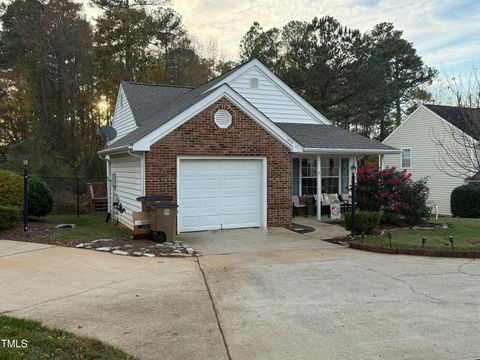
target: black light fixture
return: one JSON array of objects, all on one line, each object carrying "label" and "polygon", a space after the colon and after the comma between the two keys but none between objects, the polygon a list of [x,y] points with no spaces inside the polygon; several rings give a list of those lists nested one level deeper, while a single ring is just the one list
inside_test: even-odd
[{"label": "black light fixture", "polygon": [[389,243],[391,249],[392,247],[392,233],[390,232],[388,232],[387,235],[389,239]]},{"label": "black light fixture", "polygon": [[355,184],[356,184],[355,174],[356,168],[354,164],[352,164],[351,169],[352,176],[351,181],[352,190],[352,194],[351,203],[352,201],[351,208],[351,236],[353,237],[355,234],[355,221],[356,201],[356,188]]},{"label": "black light fixture", "polygon": [[449,236],[449,240],[451,244],[452,248],[453,251],[454,249],[454,238],[453,236]]},{"label": "black light fixture", "polygon": [[28,229],[28,160],[26,159],[24,160],[23,161],[23,167],[24,187],[24,201],[23,220],[23,229],[25,233]]},{"label": "black light fixture", "polygon": [[422,239],[422,251],[424,249],[426,241],[428,240],[426,239],[428,238],[424,237]]}]

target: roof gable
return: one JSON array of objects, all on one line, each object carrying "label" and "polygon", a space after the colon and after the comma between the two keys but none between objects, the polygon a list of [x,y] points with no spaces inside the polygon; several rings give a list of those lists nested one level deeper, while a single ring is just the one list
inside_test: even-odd
[{"label": "roof gable", "polygon": [[469,108],[438,105],[424,104],[425,107],[463,132],[476,140],[480,140],[480,109],[476,108]]},{"label": "roof gable", "polygon": [[[250,72],[255,72],[265,80],[271,84],[270,91],[281,93],[284,99],[277,99],[277,107],[283,107],[288,103],[295,105],[305,114],[304,117],[309,118],[321,124],[325,124],[329,125],[332,123],[326,118],[298,94],[294,91],[256,58],[223,75],[222,78],[217,80],[215,85],[211,89],[221,85],[225,83],[229,85],[262,111],[266,113],[274,122],[289,122],[287,121],[280,121],[282,113],[286,115],[289,111],[288,109],[280,109],[278,113],[280,115],[276,118],[274,114],[269,112],[262,101],[258,101],[254,92],[242,91],[242,84],[245,91],[248,87],[241,83],[242,78]],[[263,97],[266,95],[261,93],[257,97]],[[290,106],[290,112],[293,109]]]}]

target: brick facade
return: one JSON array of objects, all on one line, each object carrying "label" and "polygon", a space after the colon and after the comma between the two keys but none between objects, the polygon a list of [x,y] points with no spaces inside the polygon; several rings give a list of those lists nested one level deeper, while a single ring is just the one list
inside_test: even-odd
[{"label": "brick facade", "polygon": [[[177,200],[176,177],[177,156],[251,156],[266,157],[268,170],[267,189],[267,214],[268,226],[283,226],[291,223],[292,219],[291,197],[292,191],[292,155],[288,148],[282,144],[227,99],[223,98],[207,108],[152,146],[149,152],[145,152],[146,194],[152,194],[165,193],[174,195]],[[213,121],[214,113],[219,109],[227,109],[232,115],[232,125],[226,129],[219,128]]]}]

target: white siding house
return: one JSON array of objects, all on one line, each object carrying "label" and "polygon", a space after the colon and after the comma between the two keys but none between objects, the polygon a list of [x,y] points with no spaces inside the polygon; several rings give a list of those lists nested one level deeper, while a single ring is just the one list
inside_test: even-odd
[{"label": "white siding house", "polygon": [[139,157],[135,155],[127,154],[110,155],[110,179],[115,178],[115,180],[111,180],[111,190],[112,202],[117,197],[122,205],[122,207],[126,209],[124,213],[117,212],[114,219],[133,230],[132,212],[141,211],[141,203],[135,200],[144,194],[143,165],[143,157]]},{"label": "white siding house", "polygon": [[404,155],[410,154],[410,166],[408,166],[408,159],[406,155],[402,167],[402,154],[388,154],[384,156],[384,167],[390,167],[405,168],[412,173],[412,178],[416,180],[423,178],[428,178],[427,184],[430,189],[430,200],[436,203],[439,209],[439,213],[443,215],[451,215],[450,206],[450,195],[453,189],[465,183],[464,179],[459,176],[455,177],[447,175],[442,169],[442,162],[444,158],[441,153],[441,149],[437,146],[438,139],[442,139],[445,142],[450,142],[447,147],[459,147],[451,135],[450,131],[460,131],[428,108],[422,105],[403,122],[394,132],[382,142],[389,146],[404,150]]},{"label": "white siding house", "polygon": [[115,107],[112,123],[112,127],[114,127],[117,132],[117,136],[115,142],[137,128],[137,126],[131,109],[126,97],[122,86],[120,86]]},{"label": "white siding house", "polygon": [[227,82],[229,85],[274,122],[315,124],[318,123],[314,116],[299,105],[295,100],[290,97],[288,93],[269,78],[257,67],[253,67],[233,80]]}]

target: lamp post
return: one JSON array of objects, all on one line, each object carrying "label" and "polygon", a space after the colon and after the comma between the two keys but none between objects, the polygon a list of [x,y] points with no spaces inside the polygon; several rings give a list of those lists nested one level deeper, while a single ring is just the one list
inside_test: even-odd
[{"label": "lamp post", "polygon": [[24,187],[24,201],[23,220],[23,226],[24,231],[25,233],[28,229],[28,160],[24,159],[26,160],[23,160],[23,167]]},{"label": "lamp post", "polygon": [[356,169],[355,165],[352,165],[351,168],[352,177],[351,181],[352,189],[352,197],[351,202],[352,200],[351,213],[351,232],[352,238],[355,234],[355,221],[356,201],[356,184],[355,173]]}]

